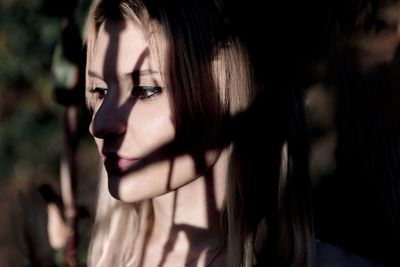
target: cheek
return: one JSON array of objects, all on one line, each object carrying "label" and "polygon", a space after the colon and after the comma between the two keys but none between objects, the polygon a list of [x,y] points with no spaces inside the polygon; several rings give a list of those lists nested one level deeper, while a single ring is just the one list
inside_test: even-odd
[{"label": "cheek", "polygon": [[155,162],[137,171],[132,172],[125,176],[119,181],[118,188],[119,189],[118,194],[120,200],[128,202],[134,202],[159,196],[165,193],[175,189],[189,181],[195,176],[190,170],[194,170],[193,160],[187,156],[180,156],[173,159],[168,159]]},{"label": "cheek", "polygon": [[161,110],[157,109],[150,112],[142,112],[144,111],[137,112],[133,111],[129,119],[128,126],[133,138],[137,141],[139,146],[143,148],[144,151],[149,152],[173,141],[175,137],[175,127],[171,119],[169,112],[165,112],[165,110]]},{"label": "cheek", "polygon": [[[204,172],[214,164],[219,154],[217,151],[213,151],[206,153],[204,157],[207,166],[197,172],[196,163],[195,159],[189,155],[182,155],[165,160],[159,161],[135,172],[130,173],[122,179],[110,179],[111,183],[110,192],[118,190],[117,198],[125,202],[135,202],[159,196],[166,193],[188,184],[204,174]],[[117,185],[112,184],[113,181],[118,181]]]}]

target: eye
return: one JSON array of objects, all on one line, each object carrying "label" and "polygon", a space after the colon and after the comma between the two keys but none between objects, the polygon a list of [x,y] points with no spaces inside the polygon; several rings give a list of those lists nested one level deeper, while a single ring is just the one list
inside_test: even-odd
[{"label": "eye", "polygon": [[132,89],[131,94],[134,98],[143,100],[152,98],[153,97],[162,92],[162,87],[158,86],[136,86]]},{"label": "eye", "polygon": [[103,99],[108,92],[108,89],[104,88],[96,87],[95,88],[89,89],[89,92],[97,96],[98,99]]}]

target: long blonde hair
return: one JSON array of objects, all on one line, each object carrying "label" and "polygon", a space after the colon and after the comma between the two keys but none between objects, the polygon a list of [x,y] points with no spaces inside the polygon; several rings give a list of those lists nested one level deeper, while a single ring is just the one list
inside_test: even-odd
[{"label": "long blonde hair", "polygon": [[[227,267],[252,266],[256,261],[255,240],[268,240],[270,217],[266,221],[263,214],[250,221],[246,217],[255,207],[248,207],[246,200],[245,176],[250,174],[242,163],[241,149],[236,147],[235,140],[239,140],[231,130],[235,130],[235,117],[239,114],[245,114],[253,103],[261,88],[253,73],[252,66],[245,44],[232,30],[228,19],[222,15],[221,6],[213,1],[180,0],[168,1],[126,0],[99,0],[94,3],[89,14],[87,38],[88,53],[86,66],[90,66],[98,30],[106,19],[117,20],[129,20],[138,25],[148,39],[150,47],[160,60],[160,68],[164,71],[166,87],[173,88],[170,95],[178,141],[189,150],[206,151],[207,149],[230,146],[231,155],[228,170],[228,184],[224,211],[221,219],[226,226],[227,240]],[[113,200],[107,191],[104,172],[99,192],[97,213],[89,251],[88,263],[90,267],[113,266],[127,266],[138,267],[147,231],[152,222],[152,209],[149,201],[131,204],[123,203]],[[305,244],[299,244],[298,240],[294,240],[289,248],[279,247],[282,242],[272,242],[277,250],[290,251],[282,254],[294,258],[288,262],[304,262],[300,266],[306,266],[309,259],[304,250],[296,247],[309,247],[311,232],[307,230],[308,224],[306,216],[304,220],[299,216],[300,223],[292,222],[302,229],[300,235]],[[279,172],[273,177],[277,180],[276,193],[278,199],[285,195],[277,191],[285,191],[285,179],[280,179]],[[282,148],[283,142],[276,147],[279,155]],[[266,233],[256,230],[259,228],[267,229]],[[281,219],[277,215],[276,222]],[[87,97],[90,106],[90,96]],[[262,176],[267,174],[256,174]]]}]

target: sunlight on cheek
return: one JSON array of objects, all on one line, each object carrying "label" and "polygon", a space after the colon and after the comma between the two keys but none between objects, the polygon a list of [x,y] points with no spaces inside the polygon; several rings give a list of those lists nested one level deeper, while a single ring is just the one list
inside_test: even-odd
[{"label": "sunlight on cheek", "polygon": [[129,126],[129,135],[126,136],[126,138],[132,138],[133,140],[137,140],[138,144],[145,149],[147,153],[151,153],[151,150],[156,150],[162,146],[167,144],[171,142],[175,139],[175,127],[172,122],[169,114],[164,115],[165,110],[154,110],[150,113],[139,109],[139,105],[137,110],[135,110],[131,113],[128,124]]},{"label": "sunlight on cheek", "polygon": [[184,155],[171,160],[169,159],[156,162],[149,165],[139,170],[129,173],[122,177],[118,188],[119,192],[119,196],[122,201],[130,202],[134,202],[158,196],[164,194],[185,184],[193,180],[198,176],[195,172],[194,161],[190,156]]}]

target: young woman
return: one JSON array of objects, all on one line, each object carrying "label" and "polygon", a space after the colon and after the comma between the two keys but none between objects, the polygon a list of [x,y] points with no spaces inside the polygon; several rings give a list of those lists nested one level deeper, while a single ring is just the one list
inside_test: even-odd
[{"label": "young woman", "polygon": [[[163,1],[139,0],[99,0],[93,5],[89,18],[87,41],[88,48],[87,65],[87,101],[93,112],[90,131],[95,138],[106,171],[100,187],[97,216],[89,253],[89,266],[164,266],[248,266],[268,264],[272,266],[312,266],[313,244],[304,180],[305,168],[297,168],[292,156],[307,159],[292,142],[295,138],[284,136],[287,116],[272,113],[273,109],[264,105],[262,87],[255,77],[245,42],[237,36],[232,24],[218,1],[206,0]],[[266,118],[277,124],[264,133],[258,126],[265,113],[264,107],[272,115]]]}]

